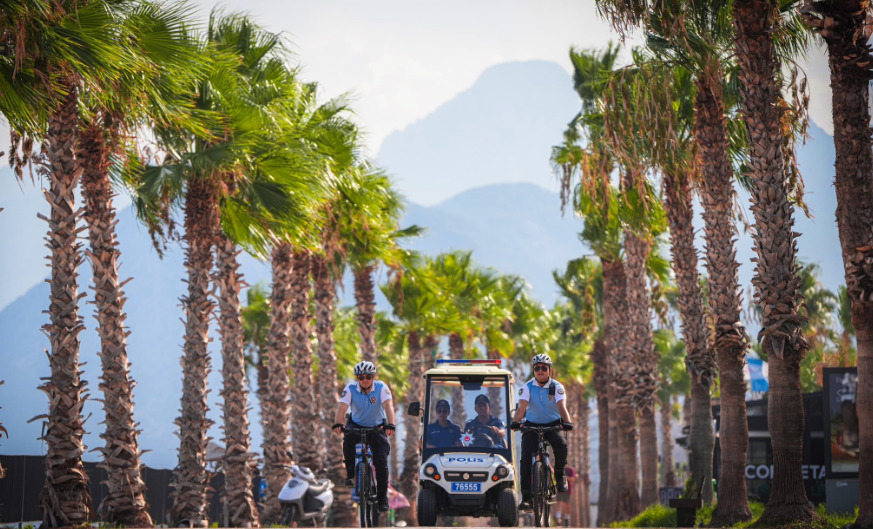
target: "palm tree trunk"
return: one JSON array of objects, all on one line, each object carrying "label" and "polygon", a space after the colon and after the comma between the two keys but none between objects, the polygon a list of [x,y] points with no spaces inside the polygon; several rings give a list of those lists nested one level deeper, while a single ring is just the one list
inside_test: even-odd
[{"label": "palm tree trunk", "polygon": [[[333,415],[339,404],[337,364],[333,335],[334,329],[333,316],[336,297],[335,285],[328,262],[324,256],[313,254],[311,262],[314,291],[316,326],[315,333],[318,340],[318,364],[319,378],[322,382],[316,386],[317,398],[322,410],[321,428],[316,428],[316,440],[322,447],[324,466],[327,470],[328,478],[335,483],[341,483],[345,476],[345,469],[341,442],[330,441],[331,427],[334,419]],[[350,489],[343,487],[334,488],[334,501],[330,515],[332,526],[346,527],[354,524],[354,509]]]},{"label": "palm tree trunk", "polygon": [[90,249],[87,253],[92,265],[96,309],[95,316],[101,341],[100,355],[102,371],[100,388],[104,395],[105,429],[101,436],[107,444],[99,450],[104,454],[101,466],[107,473],[107,496],[103,504],[105,509],[104,518],[107,522],[132,527],[151,527],[152,523],[145,497],[145,484],[142,478],[137,429],[133,414],[133,387],[126,347],[126,337],[124,305],[126,298],[118,272],[120,254],[116,237],[116,212],[112,201],[113,193],[108,171],[111,164],[112,147],[107,144],[104,130],[92,121],[81,135],[78,156],[83,166],[82,191],[85,206],[84,217],[89,231]]},{"label": "palm tree trunk", "polygon": [[256,456],[252,451],[248,417],[249,406],[247,396],[245,358],[244,353],[240,295],[242,284],[242,276],[239,272],[238,251],[234,243],[219,230],[216,234],[216,270],[214,281],[217,288],[219,309],[219,331],[221,338],[223,388],[221,394],[224,402],[222,407],[225,450],[223,465],[225,477],[224,503],[227,519],[222,522],[229,527],[257,527],[259,515],[252,490],[253,473],[257,465]]},{"label": "palm tree trunk", "polygon": [[660,411],[662,446],[661,452],[662,456],[661,464],[663,472],[663,476],[662,483],[664,487],[676,487],[676,477],[674,467],[673,450],[674,442],[672,434],[672,403],[670,398],[666,398],[666,402],[662,401],[659,407]]},{"label": "palm tree trunk", "polygon": [[[657,480],[657,436],[654,415],[654,399],[657,389],[658,355],[654,347],[651,320],[651,302],[647,286],[646,264],[651,247],[651,242],[626,229],[624,244],[626,258],[625,263],[628,304],[628,345],[632,348],[631,361],[626,364],[626,370],[618,379],[620,387],[619,400],[640,413],[640,455],[642,475],[642,496],[638,504],[635,499],[627,505],[638,509],[626,511],[631,517],[658,499]],[[632,426],[633,416],[625,414],[623,435],[627,436]]]},{"label": "palm tree trunk", "polygon": [[169,515],[173,525],[178,527],[182,524],[196,526],[208,526],[207,498],[208,476],[205,458],[207,444],[209,440],[207,433],[213,422],[207,418],[207,377],[211,369],[207,347],[210,340],[208,334],[214,304],[210,299],[210,275],[213,265],[212,247],[218,224],[218,210],[214,184],[203,177],[189,181],[185,204],[186,267],[188,271],[188,293],[181,300],[185,313],[186,334],[182,361],[183,379],[180,417],[176,421],[180,443],[177,467],[174,471],[173,484],[175,490],[171,495],[174,501]]},{"label": "palm tree trunk", "polygon": [[272,254],[271,324],[267,340],[266,355],[268,374],[262,407],[265,425],[262,449],[264,460],[263,476],[267,484],[266,498],[262,515],[262,524],[267,525],[276,523],[281,509],[278,499],[278,495],[291,473],[284,467],[291,464],[288,434],[290,427],[290,414],[288,368],[288,358],[291,352],[290,325],[291,286],[293,248],[289,244],[281,243],[274,248]]},{"label": "palm tree trunk", "polygon": [[[712,419],[710,390],[716,371],[714,352],[710,344],[705,305],[699,281],[697,252],[694,243],[693,212],[690,175],[680,175],[664,172],[665,203],[670,230],[672,262],[679,293],[678,301],[684,341],[686,346],[686,368],[691,379],[693,405],[698,413],[692,415],[689,439],[692,477],[695,483],[711,483],[713,454],[715,442]],[[665,470],[665,482],[676,484],[672,463]],[[704,500],[708,505],[713,499],[712,487],[704,487]],[[665,463],[668,457],[672,460],[672,441],[662,450]],[[669,412],[670,406],[667,402],[661,409]]]},{"label": "palm tree trunk", "polygon": [[[453,423],[463,428],[465,421],[465,406],[464,391],[462,387],[452,387],[451,391],[452,405],[452,409],[450,419]],[[451,359],[464,359],[464,343],[462,337],[457,333],[451,333],[449,336],[449,350]],[[491,400],[496,404],[497,401]]]},{"label": "palm tree trunk", "polygon": [[[421,424],[419,418],[405,416],[405,439],[404,444],[403,467],[399,481],[399,490],[411,501],[406,513],[406,524],[417,524],[416,504],[419,462],[419,439],[421,435]],[[406,399],[406,405],[412,402],[424,402],[424,363],[423,350],[419,333],[415,331],[410,331],[407,338],[409,353],[409,370],[410,384]]]},{"label": "palm tree trunk", "polygon": [[[713,526],[728,526],[752,519],[748,505],[745,476],[748,442],[748,428],[745,405],[745,388],[742,372],[747,339],[745,329],[740,321],[741,299],[734,242],[737,234],[732,217],[732,168],[729,157],[720,79],[702,79],[699,83],[695,106],[697,123],[695,132],[702,163],[701,201],[703,206],[704,234],[706,245],[706,264],[709,275],[709,303],[715,326],[713,346],[717,354],[721,397],[720,443],[721,455],[721,476],[718,487],[719,497],[711,522]],[[710,392],[699,383],[692,385],[692,425],[700,424],[710,406],[705,403]],[[711,479],[711,459],[700,453],[692,455],[691,467],[697,487],[701,480]],[[709,495],[708,485],[702,488]],[[706,380],[697,376],[698,381]]]},{"label": "palm tree trunk", "polygon": [[637,431],[633,397],[635,390],[634,365],[638,360],[634,355],[634,349],[628,335],[627,323],[630,319],[629,292],[624,264],[620,262],[602,261],[604,282],[604,312],[610,315],[605,317],[608,343],[613,352],[610,358],[610,369],[613,376],[612,385],[615,396],[616,438],[621,452],[620,456],[621,466],[610,464],[610,468],[621,468],[621,473],[615,511],[615,520],[626,520],[636,515],[640,509],[639,486],[639,463],[637,455]]},{"label": "palm tree trunk", "polygon": [[318,458],[318,445],[315,425],[320,423],[316,407],[304,404],[315,402],[315,391],[312,378],[312,358],[310,325],[312,319],[309,300],[311,286],[309,278],[310,268],[310,253],[306,250],[296,250],[293,256],[291,283],[292,302],[291,307],[291,332],[293,363],[293,378],[294,384],[291,392],[293,401],[297,404],[293,412],[292,433],[296,460],[299,464],[316,470],[321,468]]},{"label": "palm tree trunk", "polygon": [[78,123],[76,87],[71,85],[68,94],[61,105],[51,117],[47,134],[48,160],[51,166],[49,189],[43,193],[52,208],[48,219],[40,215],[49,225],[47,241],[51,254],[49,258],[51,265],[49,323],[42,328],[51,341],[49,360],[51,369],[50,378],[39,388],[48,395],[49,405],[48,421],[42,438],[46,444],[46,480],[40,495],[40,506],[43,513],[43,524],[47,527],[78,525],[87,522],[91,513],[91,498],[88,478],[81,459],[84,452],[82,407],[88,396],[84,389],[87,382],[80,379],[79,346],[78,335],[84,327],[78,313],[78,300],[86,294],[78,294],[78,267],[82,260],[81,247],[76,238],[81,230],[76,224],[80,211],[75,209],[75,190],[82,170],[74,156]]},{"label": "palm tree trunk", "polygon": [[808,346],[800,330],[803,317],[798,312],[802,300],[799,294],[800,279],[797,274],[795,233],[793,229],[793,207],[789,201],[782,149],[784,137],[779,86],[776,79],[779,66],[773,47],[772,36],[778,7],[773,0],[737,0],[734,11],[736,52],[743,99],[743,115],[749,136],[750,150],[748,173],[754,184],[751,207],[755,218],[754,238],[757,264],[752,282],[755,288],[755,300],[762,310],[762,331],[758,334],[770,362],[770,390],[768,404],[768,415],[773,452],[774,468],[770,501],[757,523],[761,526],[814,520],[816,515],[806,497],[802,472],[802,443],[804,419],[800,379],[800,363]]},{"label": "palm tree trunk", "polygon": [[[2,423],[0,423],[0,434],[5,435],[8,437],[8,432],[2,425]],[[2,464],[0,464],[0,479],[3,479],[5,476],[5,470],[2,466]],[[0,386],[2,386],[5,382],[6,381],[0,380]]]},{"label": "palm tree trunk", "polygon": [[608,391],[609,417],[608,421],[609,433],[609,466],[611,470],[607,498],[603,515],[603,525],[608,525],[617,520],[619,497],[621,492],[623,475],[621,468],[621,448],[617,412],[615,389],[610,375],[610,382]]},{"label": "palm tree trunk", "polygon": [[653,407],[647,407],[640,410],[639,417],[640,443],[640,456],[642,471],[641,509],[645,509],[659,501],[658,484],[658,449],[657,426]]},{"label": "palm tree trunk", "polygon": [[821,26],[828,28],[819,33],[828,45],[831,80],[836,172],[837,219],[848,294],[851,301],[852,321],[856,331],[859,380],[856,401],[860,429],[859,512],[856,526],[864,529],[873,527],[873,384],[868,383],[873,377],[873,268],[870,264],[873,260],[873,151],[869,134],[869,70],[863,63],[868,58],[866,15],[870,7],[869,0],[818,3],[824,9]]},{"label": "palm tree trunk", "polygon": [[375,316],[375,303],[374,286],[372,276],[375,267],[370,265],[354,269],[354,292],[358,314],[359,330],[361,341],[362,360],[376,362],[375,332],[376,327]]},{"label": "palm tree trunk", "polygon": [[596,522],[597,527],[604,525],[605,504],[607,500],[611,469],[609,464],[610,456],[609,407],[608,393],[609,381],[608,354],[604,339],[597,339],[594,343],[591,357],[594,369],[593,376],[593,381],[597,397],[598,415],[599,443],[598,462],[600,479],[598,497],[598,514]]},{"label": "palm tree trunk", "polygon": [[583,387],[580,386],[575,394],[578,405],[577,413],[578,417],[575,423],[577,427],[577,436],[578,458],[576,462],[577,475],[574,490],[577,489],[578,521],[576,527],[591,527],[590,510],[590,437],[589,426],[590,416],[589,403]]}]

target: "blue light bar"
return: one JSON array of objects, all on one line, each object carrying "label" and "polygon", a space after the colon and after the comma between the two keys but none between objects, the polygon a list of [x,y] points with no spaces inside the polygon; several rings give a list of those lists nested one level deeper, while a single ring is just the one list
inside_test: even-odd
[{"label": "blue light bar", "polygon": [[484,360],[480,359],[465,360],[445,359],[439,359],[435,362],[438,364],[479,364],[500,365],[503,361],[499,359],[488,359]]}]

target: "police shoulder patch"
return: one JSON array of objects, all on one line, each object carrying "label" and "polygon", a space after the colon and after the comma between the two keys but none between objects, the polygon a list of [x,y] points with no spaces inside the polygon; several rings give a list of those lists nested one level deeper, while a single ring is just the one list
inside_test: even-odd
[{"label": "police shoulder patch", "polygon": [[523,388],[519,389],[519,395],[522,395],[523,393]]},{"label": "police shoulder patch", "polygon": [[341,398],[345,397],[347,395],[347,391],[348,390],[344,389],[343,390],[341,393]]},{"label": "police shoulder patch", "polygon": [[557,393],[562,395],[564,394],[564,390],[563,388],[559,388],[557,391]]}]

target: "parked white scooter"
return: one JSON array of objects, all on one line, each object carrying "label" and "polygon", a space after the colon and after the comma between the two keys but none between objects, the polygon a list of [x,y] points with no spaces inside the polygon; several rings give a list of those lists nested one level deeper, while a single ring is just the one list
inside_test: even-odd
[{"label": "parked white scooter", "polygon": [[312,527],[325,527],[327,515],[333,502],[333,483],[328,479],[317,480],[309,468],[293,465],[291,469],[293,477],[285,484],[278,497],[282,507],[279,524],[285,526],[290,526],[296,521],[299,528],[311,524]]}]

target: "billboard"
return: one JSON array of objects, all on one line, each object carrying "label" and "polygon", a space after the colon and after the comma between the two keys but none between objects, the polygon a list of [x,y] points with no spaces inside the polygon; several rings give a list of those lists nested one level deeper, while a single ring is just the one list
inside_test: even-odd
[{"label": "billboard", "polygon": [[856,405],[857,367],[850,368],[823,368],[823,374],[825,438],[827,443],[827,448],[825,452],[826,474],[829,478],[857,478],[859,465],[859,431]]}]

